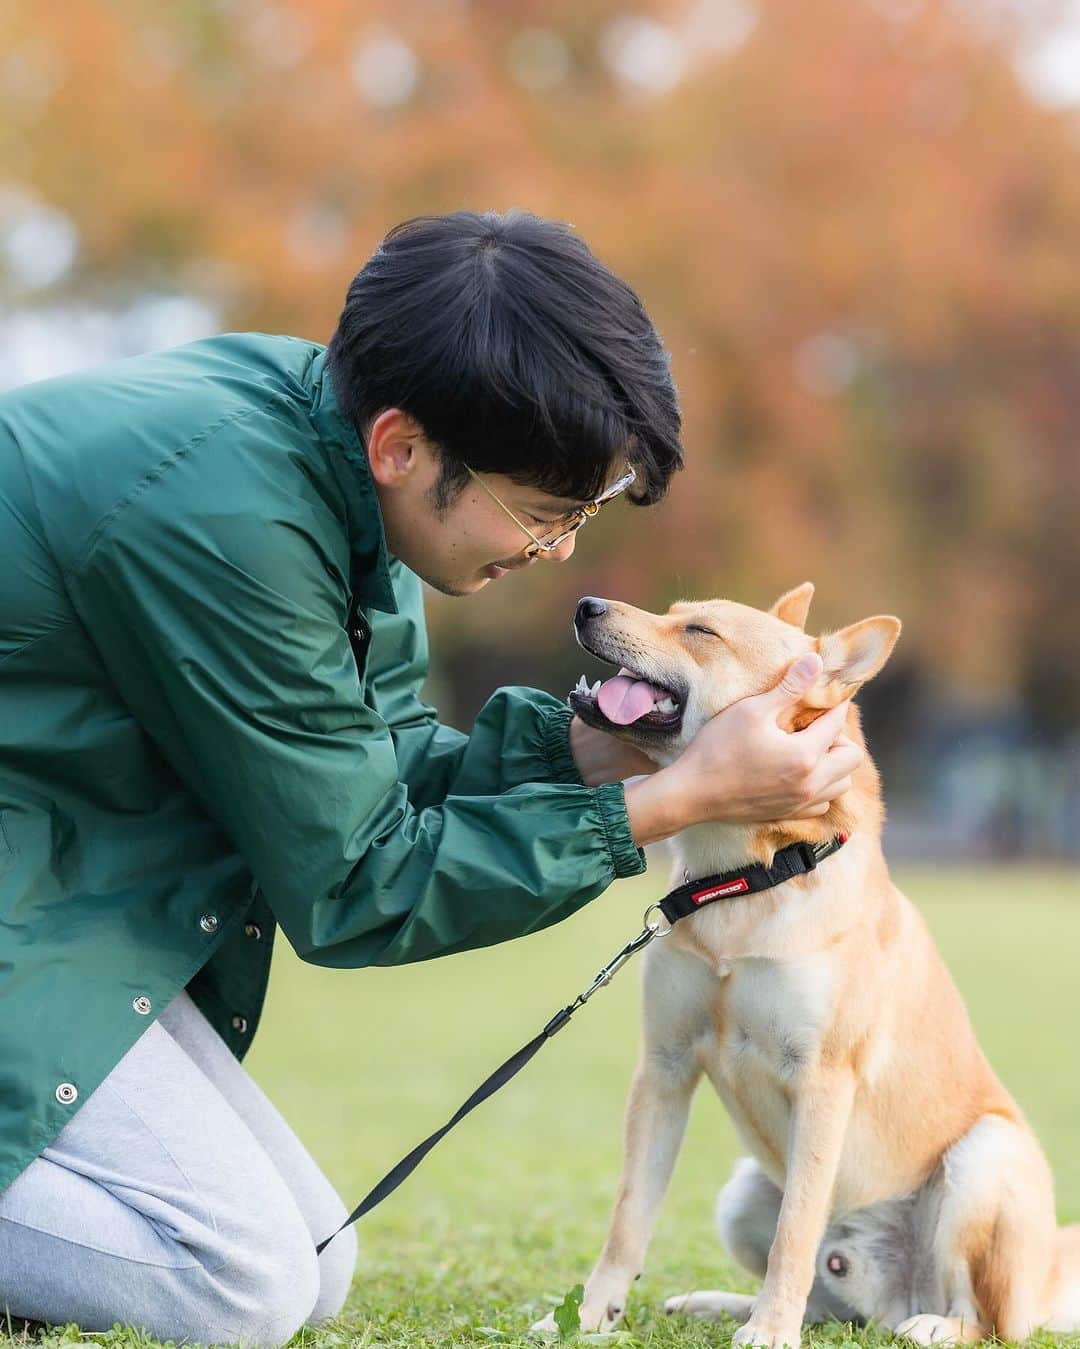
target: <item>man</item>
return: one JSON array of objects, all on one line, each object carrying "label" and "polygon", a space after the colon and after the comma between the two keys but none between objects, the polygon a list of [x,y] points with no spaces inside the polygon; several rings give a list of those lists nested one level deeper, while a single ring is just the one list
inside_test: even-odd
[{"label": "man", "polygon": [[645,863],[641,847],[698,820],[818,814],[847,787],[860,757],[831,715],[797,736],[779,732],[775,716],[801,690],[800,676],[715,720],[676,765],[622,786],[648,764],[575,720],[559,699],[522,687],[497,690],[467,737],[441,725],[417,695],[428,665],[419,580],[464,597],[518,568],[571,557],[578,527],[606,496],[655,502],[681,463],[678,410],[663,348],[638,300],[569,230],[534,217],[460,214],[411,222],[392,232],[355,280],[329,349],[287,337],[233,334],[15,391],[0,406],[0,935],[0,1300],[13,1315],[104,1330],[120,1320],[164,1338],[275,1344],[341,1309],[357,1255],[351,1229],[316,1259],[313,1246],[346,1216],[342,1200],[240,1064],[258,1023],[276,924],[304,960],[333,967],[405,963],[510,939],[560,921]]}]

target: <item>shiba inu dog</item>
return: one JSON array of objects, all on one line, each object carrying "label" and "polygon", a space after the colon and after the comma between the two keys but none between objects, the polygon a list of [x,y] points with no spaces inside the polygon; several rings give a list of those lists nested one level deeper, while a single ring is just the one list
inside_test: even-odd
[{"label": "shiba inu dog", "polygon": [[[1080,1227],[1057,1229],[1050,1167],[1025,1119],[981,1052],[961,998],[917,910],[891,881],[881,849],[883,810],[879,776],[869,756],[826,816],[756,825],[709,823],[674,838],[674,884],[761,863],[792,843],[844,842],[815,869],[763,891],[705,903],[646,949],[643,970],[643,1044],[626,1111],[624,1168],[608,1239],[585,1287],[580,1324],[587,1330],[610,1330],[622,1316],[629,1286],[642,1270],[652,1229],[678,1153],[692,1095],[703,1073],[723,1100],[749,1152],[718,1197],[717,1228],[731,1255],[764,1281],[756,1299],[723,1291],[694,1291],[666,1302],[670,1313],[741,1320],[735,1346],[797,1347],[803,1320],[872,1320],[918,1343],[1025,1337],[1037,1327],[1064,1330],[1080,1325]],[[725,600],[676,604],[663,616],[593,597],[580,603],[575,621],[579,643],[620,672],[591,690],[580,683],[569,702],[584,722],[631,741],[661,766],[671,762],[707,720],[738,700],[774,687],[801,654],[816,649],[824,669],[782,729],[795,732],[847,699],[846,735],[865,746],[853,694],[883,667],[901,631],[897,618],[878,615],[814,638],[804,631],[814,586],[807,583],[781,596],[768,612]]]}]

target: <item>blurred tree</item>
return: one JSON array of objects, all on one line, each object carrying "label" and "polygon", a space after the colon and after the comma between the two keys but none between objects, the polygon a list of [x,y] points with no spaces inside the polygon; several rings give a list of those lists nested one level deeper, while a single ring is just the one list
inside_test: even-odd
[{"label": "blurred tree", "polygon": [[[613,0],[472,0],[186,0],[101,0],[73,6],[9,6],[0,15],[0,275],[7,300],[24,308],[78,295],[104,302],[153,288],[211,299],[231,327],[256,327],[327,340],[351,276],[391,224],[416,212],[521,206],[573,222],[599,255],[635,284],[666,338],[685,407],[688,469],[652,515],[615,507],[583,533],[573,568],[538,567],[470,606],[433,598],[431,619],[463,712],[476,703],[474,645],[493,653],[483,669],[556,687],[576,665],[568,618],[579,593],[610,593],[653,607],[679,596],[720,594],[761,605],[806,577],[818,584],[813,626],[835,625],[882,610],[905,618],[901,661],[963,702],[1031,696],[1054,733],[1080,722],[1078,663],[1080,345],[1080,181],[1076,119],[1037,103],[1013,71],[1014,9],[914,0],[642,0],[631,12]],[[29,249],[3,221],[30,198],[59,216],[38,215]],[[54,268],[40,265],[42,221],[52,218]]]}]

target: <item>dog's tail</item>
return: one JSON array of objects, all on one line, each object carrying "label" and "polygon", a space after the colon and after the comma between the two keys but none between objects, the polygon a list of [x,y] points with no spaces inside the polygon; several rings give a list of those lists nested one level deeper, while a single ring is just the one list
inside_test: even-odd
[{"label": "dog's tail", "polygon": [[1059,1229],[1056,1236],[1054,1265],[1051,1278],[1050,1293],[1051,1314],[1046,1324],[1047,1329],[1056,1332],[1068,1332],[1080,1329],[1080,1225],[1071,1225]]}]

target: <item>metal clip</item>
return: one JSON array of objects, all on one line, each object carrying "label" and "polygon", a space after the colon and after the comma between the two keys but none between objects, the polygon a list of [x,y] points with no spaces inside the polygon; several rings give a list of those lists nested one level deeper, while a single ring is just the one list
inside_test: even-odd
[{"label": "metal clip", "polygon": [[[608,983],[623,965],[639,951],[643,949],[655,938],[668,936],[672,929],[672,925],[663,914],[658,902],[648,906],[643,916],[643,930],[626,944],[598,973],[589,988],[580,994],[570,1008],[571,1012],[579,1006],[584,1005],[593,994]],[[650,921],[650,915],[655,911],[663,920],[665,927],[657,920]]]},{"label": "metal clip", "polygon": [[[660,904],[655,902],[648,906],[643,916],[643,920],[646,930],[651,931],[654,936],[662,938],[670,934],[673,925],[664,913]],[[650,923],[649,915],[655,911],[662,918],[667,925],[663,927],[657,922]]]},{"label": "metal clip", "polygon": [[800,842],[797,846],[797,850],[803,859],[808,871],[815,870],[820,859],[818,849],[826,845],[816,845],[806,842]]},{"label": "metal clip", "polygon": [[584,1005],[594,993],[611,981],[615,973],[635,954],[649,944],[657,934],[657,928],[646,926],[641,933],[626,944],[597,974],[589,988],[582,992],[575,1001],[574,1006]]}]

